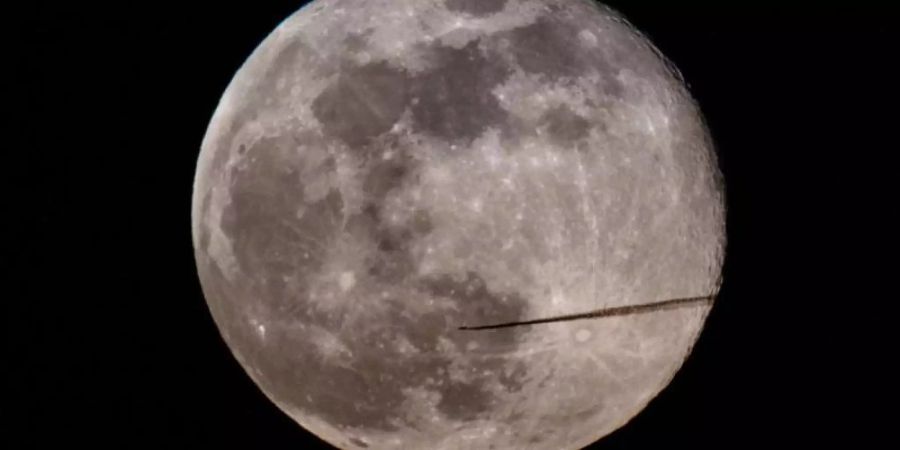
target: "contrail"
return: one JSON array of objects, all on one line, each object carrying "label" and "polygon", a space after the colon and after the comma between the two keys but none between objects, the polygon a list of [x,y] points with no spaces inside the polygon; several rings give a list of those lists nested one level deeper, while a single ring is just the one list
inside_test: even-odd
[{"label": "contrail", "polygon": [[663,310],[680,308],[694,304],[709,303],[715,298],[714,294],[709,296],[681,298],[672,299],[658,302],[636,305],[632,305],[599,309],[594,311],[532,320],[477,326],[462,326],[458,328],[461,330],[482,330],[506,328],[518,326],[531,325],[545,323],[568,321],[607,317],[639,314]]}]

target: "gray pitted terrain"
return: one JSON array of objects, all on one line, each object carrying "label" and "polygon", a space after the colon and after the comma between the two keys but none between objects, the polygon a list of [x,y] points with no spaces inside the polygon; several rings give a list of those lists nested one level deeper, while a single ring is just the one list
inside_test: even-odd
[{"label": "gray pitted terrain", "polygon": [[349,448],[579,448],[614,430],[638,412],[673,376],[699,333],[708,307],[583,323],[563,323],[480,332],[458,331],[460,325],[510,321],[715,292],[724,246],[723,204],[714,155],[698,112],[678,77],[646,40],[617,15],[585,0],[318,0],[282,23],[241,68],[223,97],[203,144],[195,185],[194,238],[199,273],[213,316],[238,360],[267,395],[298,422],[334,445]]}]

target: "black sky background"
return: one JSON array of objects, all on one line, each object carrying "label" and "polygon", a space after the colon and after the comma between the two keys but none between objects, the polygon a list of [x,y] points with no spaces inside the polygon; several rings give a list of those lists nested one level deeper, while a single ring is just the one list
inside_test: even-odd
[{"label": "black sky background", "polygon": [[[0,266],[3,284],[3,397],[0,403],[0,448],[55,448],[85,445],[103,448],[330,448],[297,426],[268,401],[242,371],[219,336],[206,307],[196,275],[190,234],[191,186],[200,143],[218,100],[234,73],[261,40],[303,2],[261,1],[226,4],[122,2],[115,6],[36,2],[3,13],[5,42],[4,73],[13,80],[3,83],[5,141],[2,146],[4,182]],[[619,1],[607,2],[622,12],[680,68],[705,114],[714,137],[727,186],[729,244],[722,292],[695,350],[669,387],[629,424],[590,449],[694,448],[777,448],[829,444],[871,449],[896,412],[874,413],[871,407],[896,408],[879,383],[888,378],[876,362],[897,354],[878,347],[896,340],[885,319],[897,294],[874,287],[893,271],[880,217],[896,211],[888,161],[897,150],[896,58],[899,53],[894,11],[876,4],[778,6],[781,2],[671,2]]]}]

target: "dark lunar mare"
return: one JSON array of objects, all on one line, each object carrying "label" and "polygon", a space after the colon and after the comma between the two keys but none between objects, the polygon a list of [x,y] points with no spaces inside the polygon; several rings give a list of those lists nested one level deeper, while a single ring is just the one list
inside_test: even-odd
[{"label": "dark lunar mare", "polygon": [[503,10],[509,0],[445,0],[445,6],[448,10],[458,12],[467,13],[474,16],[486,16]]},{"label": "dark lunar mare", "polygon": [[474,40],[460,49],[442,46],[433,46],[427,54],[433,68],[419,75],[412,80],[413,103],[411,109],[416,130],[446,141],[466,145],[479,136],[490,126],[503,126],[508,115],[491,91],[507,79],[512,70],[497,56],[486,55],[480,47],[481,40]]},{"label": "dark lunar mare", "polygon": [[327,88],[312,102],[312,110],[316,118],[322,125],[327,136],[338,139],[353,149],[363,148],[375,138],[387,132],[400,118],[409,101],[408,77],[404,71],[393,68],[383,62],[378,62],[356,67],[345,67],[338,76],[336,81]]},{"label": "dark lunar mare", "polygon": [[573,143],[587,137],[590,131],[592,124],[576,113],[569,107],[565,105],[559,105],[544,113],[540,120],[540,124],[547,132],[551,138],[565,148],[569,147]]}]

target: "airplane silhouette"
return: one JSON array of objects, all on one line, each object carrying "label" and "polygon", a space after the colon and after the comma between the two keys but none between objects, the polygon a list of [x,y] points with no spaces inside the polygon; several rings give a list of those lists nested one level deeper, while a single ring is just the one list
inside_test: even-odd
[{"label": "airplane silhouette", "polygon": [[711,303],[716,295],[709,295],[701,297],[692,297],[671,299],[652,303],[604,308],[588,312],[515,322],[509,322],[496,324],[475,326],[460,326],[459,330],[485,330],[507,328],[519,326],[547,323],[588,319],[639,314],[657,311],[675,309],[696,304]]}]

